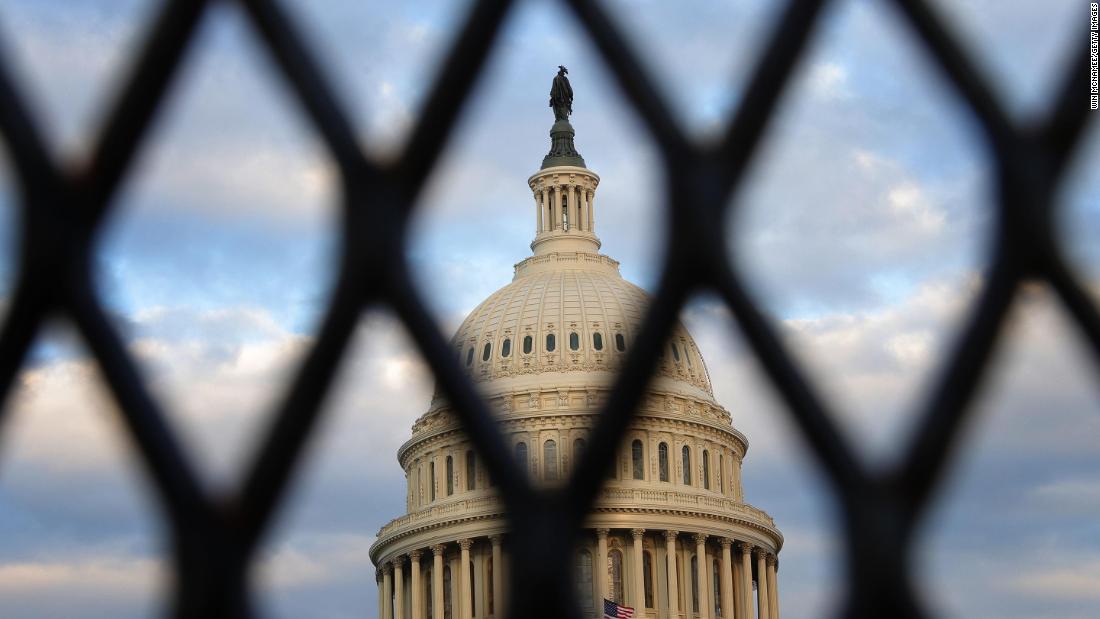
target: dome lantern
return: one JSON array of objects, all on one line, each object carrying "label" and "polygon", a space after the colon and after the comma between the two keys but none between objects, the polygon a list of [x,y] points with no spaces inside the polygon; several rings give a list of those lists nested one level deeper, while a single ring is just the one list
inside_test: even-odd
[{"label": "dome lantern", "polygon": [[575,253],[597,253],[601,245],[594,231],[594,195],[600,176],[589,170],[574,144],[575,131],[569,121],[573,95],[564,67],[559,67],[559,74],[555,76],[550,95],[550,105],[554,110],[555,122],[550,131],[551,149],[543,160],[541,169],[527,180],[535,199],[536,235],[530,246],[536,256],[560,252]]}]

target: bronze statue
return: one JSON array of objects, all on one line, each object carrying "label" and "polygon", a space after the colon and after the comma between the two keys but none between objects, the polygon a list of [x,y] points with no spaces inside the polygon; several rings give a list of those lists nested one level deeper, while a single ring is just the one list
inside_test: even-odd
[{"label": "bronze statue", "polygon": [[567,121],[572,112],[573,92],[569,81],[566,75],[568,72],[565,66],[559,65],[559,70],[556,76],[554,77],[550,94],[549,107],[552,107],[555,115],[555,121]]}]

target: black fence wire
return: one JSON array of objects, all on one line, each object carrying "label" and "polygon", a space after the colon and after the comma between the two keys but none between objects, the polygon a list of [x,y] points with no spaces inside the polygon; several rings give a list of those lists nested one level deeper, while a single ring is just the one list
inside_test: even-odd
[{"label": "black fence wire", "polygon": [[[916,428],[893,468],[871,469],[859,460],[828,409],[729,259],[725,220],[737,209],[737,193],[796,64],[801,59],[828,1],[792,0],[780,11],[725,135],[704,143],[686,136],[611,15],[594,0],[563,0],[582,25],[660,150],[664,170],[667,255],[644,324],[569,485],[559,490],[537,490],[512,464],[492,415],[460,368],[409,275],[406,248],[409,219],[514,2],[483,0],[473,3],[442,64],[402,155],[386,162],[368,157],[298,25],[275,0],[166,0],[148,30],[86,161],[77,164],[50,153],[7,64],[0,58],[0,126],[18,182],[21,222],[18,277],[0,337],[0,393],[5,400],[44,321],[57,315],[73,322],[97,361],[153,485],[171,535],[174,586],[170,612],[177,617],[253,617],[249,575],[259,547],[282,500],[360,316],[366,307],[389,306],[403,322],[499,486],[510,520],[510,617],[579,617],[573,596],[570,551],[607,470],[681,308],[691,295],[712,290],[724,300],[820,465],[841,510],[846,543],[846,593],[840,614],[847,617],[926,617],[910,571],[914,533],[926,513],[1021,284],[1039,281],[1051,286],[1100,361],[1100,312],[1069,266],[1054,230],[1055,204],[1065,170],[1088,123],[1088,46],[1083,37],[1044,116],[1023,124],[1010,116],[956,35],[926,0],[888,0],[916,33],[923,48],[980,125],[996,175],[995,228],[984,288],[922,404]],[[214,496],[203,485],[111,321],[90,282],[97,234],[196,33],[197,26],[216,1],[239,3],[339,167],[342,192],[341,248],[337,284],[316,339],[279,405],[239,489]]]}]

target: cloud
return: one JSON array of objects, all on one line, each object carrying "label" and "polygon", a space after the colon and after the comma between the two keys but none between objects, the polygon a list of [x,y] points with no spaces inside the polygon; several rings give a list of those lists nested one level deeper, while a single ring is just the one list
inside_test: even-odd
[{"label": "cloud", "polygon": [[1017,592],[1021,592],[1041,598],[1048,598],[1059,602],[1072,601],[1082,601],[1100,603],[1100,560],[1070,567],[1036,570],[1026,570],[1008,582],[1009,587]]},{"label": "cloud", "polygon": [[[889,12],[873,4],[849,3],[832,12],[785,97],[741,201],[730,239],[781,334],[838,411],[843,430],[876,462],[888,460],[977,289],[989,219],[988,162],[969,115]],[[232,485],[309,345],[331,283],[331,249],[337,244],[337,179],[325,149],[234,8],[214,10],[104,239],[98,281],[132,353],[209,484]],[[660,155],[576,22],[556,3],[523,3],[511,19],[422,199],[409,259],[446,335],[473,306],[507,281],[532,236],[532,202],[524,183],[547,149],[546,81],[558,62],[570,65],[576,93],[578,148],[603,179],[597,199],[597,231],[628,277],[645,284],[655,279],[665,225]],[[938,595],[953,596],[961,617],[1095,617],[1095,599],[1081,593],[1097,567],[1095,542],[1097,426],[1090,368],[1059,313],[1027,291],[985,388],[927,543]],[[159,514],[98,370],[82,351],[55,344],[67,354],[42,354],[23,372],[4,437],[0,525],[0,615],[142,617],[160,596]],[[366,553],[377,527],[403,510],[404,486],[394,453],[429,400],[432,379],[396,320],[372,313],[361,324],[299,476],[262,557],[256,579],[276,615],[338,617],[373,606],[372,570]],[[708,360],[717,395],[752,443],[744,474],[749,500],[771,512],[787,535],[782,572],[785,616],[809,618],[836,601],[842,550],[828,487],[722,306],[704,301],[684,316]],[[463,5],[443,2],[384,11],[368,3],[329,0],[291,7],[346,104],[359,137],[371,152],[392,153],[406,136]],[[698,10],[649,1],[614,11],[688,128],[709,135],[735,106],[775,9],[771,3],[710,4]],[[138,29],[134,1],[112,0],[104,9],[22,1],[3,10],[21,55],[38,82],[36,99],[59,143],[78,150],[93,110]],[[1030,27],[1048,8],[965,6],[995,38]],[[1071,190],[1073,246],[1091,270],[1092,177]],[[996,48],[996,62],[1046,66],[1015,39]],[[1051,71],[1004,75],[1012,101]],[[1070,39],[1042,23],[1043,58]],[[1034,549],[1034,578],[1019,579],[1022,549]]]},{"label": "cloud", "polygon": [[70,556],[60,557],[52,561],[5,563],[0,564],[0,613],[13,617],[61,618],[75,616],[94,618],[115,618],[148,616],[157,613],[166,593],[164,567],[159,561],[145,558],[100,555],[96,557],[76,559]]},{"label": "cloud", "polygon": [[809,77],[810,89],[817,97],[826,100],[844,98],[852,96],[847,87],[848,73],[844,66],[835,62],[819,62],[814,65]]}]

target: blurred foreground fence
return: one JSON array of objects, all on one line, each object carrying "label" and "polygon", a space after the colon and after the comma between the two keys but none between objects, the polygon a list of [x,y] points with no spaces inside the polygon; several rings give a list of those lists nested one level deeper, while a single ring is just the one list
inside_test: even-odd
[{"label": "blurred foreground fence", "polygon": [[[996,176],[995,231],[983,289],[919,410],[920,419],[894,469],[868,470],[841,435],[831,414],[730,262],[724,222],[737,207],[736,192],[828,1],[792,0],[779,12],[726,132],[701,144],[686,137],[614,20],[595,0],[563,0],[584,28],[663,155],[666,215],[676,205],[666,227],[668,251],[653,304],[576,473],[563,491],[536,490],[514,467],[489,411],[459,367],[408,275],[405,246],[409,218],[514,2],[486,0],[473,3],[453,41],[402,154],[392,162],[373,159],[365,152],[296,22],[273,0],[165,0],[148,30],[86,161],[74,164],[50,154],[8,66],[0,58],[0,125],[19,186],[21,222],[18,278],[0,337],[0,392],[8,403],[12,384],[45,319],[58,315],[72,321],[93,352],[154,486],[172,538],[174,590],[167,607],[177,617],[246,617],[254,615],[248,576],[261,540],[281,503],[360,315],[368,306],[387,305],[403,321],[498,483],[510,513],[513,566],[510,616],[538,618],[575,617],[569,550],[606,470],[679,311],[689,296],[708,289],[723,298],[819,463],[842,511],[846,542],[845,617],[926,617],[910,575],[913,534],[927,510],[1021,283],[1043,281],[1053,289],[1100,361],[1100,313],[1067,264],[1052,228],[1060,182],[1088,121],[1088,44],[1083,35],[1043,118],[1021,125],[1000,105],[988,80],[931,5],[921,0],[890,1],[981,127]],[[172,432],[90,282],[97,234],[204,16],[216,1],[239,4],[339,167],[343,199],[338,282],[312,348],[283,397],[240,487],[226,496],[210,496]]]}]

